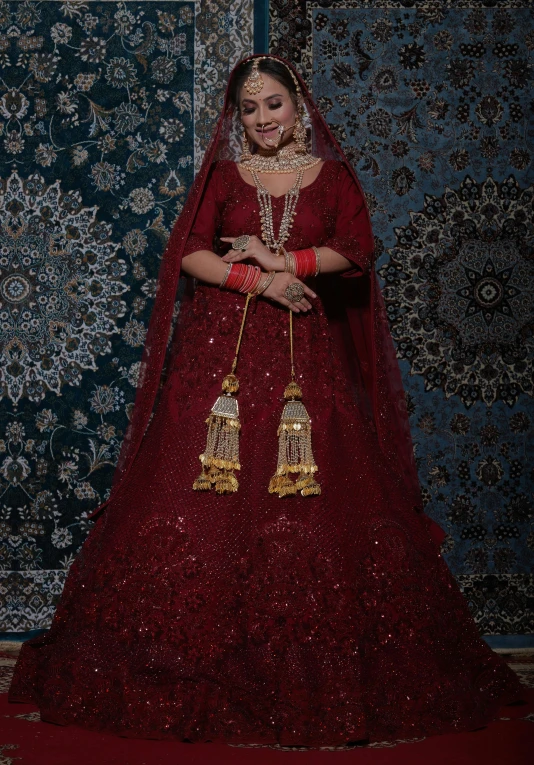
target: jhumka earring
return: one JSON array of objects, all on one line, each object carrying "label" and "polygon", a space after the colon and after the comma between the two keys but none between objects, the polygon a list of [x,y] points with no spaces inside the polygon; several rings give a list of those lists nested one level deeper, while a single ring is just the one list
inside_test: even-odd
[{"label": "jhumka earring", "polygon": [[250,148],[246,131],[246,129],[243,129],[242,148],[242,152],[240,162],[246,162],[252,160],[252,155],[250,151]]},{"label": "jhumka earring", "polygon": [[295,120],[295,126],[294,130],[293,135],[296,145],[296,152],[301,153],[307,153],[307,147],[306,142],[307,136],[306,131],[301,114],[303,113],[303,107],[301,106],[298,111]]}]

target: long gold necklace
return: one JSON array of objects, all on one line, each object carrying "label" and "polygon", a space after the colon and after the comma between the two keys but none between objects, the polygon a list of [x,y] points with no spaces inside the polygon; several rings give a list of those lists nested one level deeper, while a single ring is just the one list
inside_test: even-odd
[{"label": "long gold necklace", "polygon": [[272,207],[272,199],[269,192],[262,183],[255,169],[250,170],[253,179],[257,189],[257,194],[260,207],[260,213],[262,233],[262,238],[266,246],[271,250],[278,253],[283,244],[288,240],[303,179],[304,168],[300,168],[297,172],[295,183],[284,196],[284,209],[280,226],[278,237],[275,238]]}]

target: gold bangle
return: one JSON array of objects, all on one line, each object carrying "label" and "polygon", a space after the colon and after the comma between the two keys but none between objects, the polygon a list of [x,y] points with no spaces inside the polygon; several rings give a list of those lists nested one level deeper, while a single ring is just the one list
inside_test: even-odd
[{"label": "gold bangle", "polygon": [[228,278],[230,271],[231,271],[232,263],[229,263],[223,278],[220,284],[219,283],[219,288],[223,288]]},{"label": "gold bangle", "polygon": [[316,268],[314,276],[316,276],[319,274],[321,265],[321,258],[320,253],[317,247],[313,246],[312,250],[313,249],[315,253],[316,257]]},{"label": "gold bangle", "polygon": [[289,255],[286,249],[282,246],[280,249],[284,257],[284,263],[285,263],[284,267],[284,271],[288,273],[289,265]]},{"label": "gold bangle", "polygon": [[291,275],[296,276],[296,261],[294,253],[291,251],[287,253],[286,269]]},{"label": "gold bangle", "polygon": [[254,294],[259,295],[263,293],[269,286],[273,280],[276,274],[276,271],[270,271],[265,279],[263,283],[259,284]]},{"label": "gold bangle", "polygon": [[295,260],[293,252],[289,252],[281,245],[280,249],[284,257],[285,264],[284,271],[293,275],[296,275],[295,270]]}]

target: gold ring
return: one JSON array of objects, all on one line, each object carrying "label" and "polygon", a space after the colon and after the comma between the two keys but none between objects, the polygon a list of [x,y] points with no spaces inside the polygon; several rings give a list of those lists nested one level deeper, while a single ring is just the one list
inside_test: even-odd
[{"label": "gold ring", "polygon": [[297,282],[295,282],[288,285],[284,292],[284,295],[288,301],[295,303],[300,302],[304,296],[305,292],[304,291],[303,285]]},{"label": "gold ring", "polygon": [[249,235],[242,235],[237,238],[232,244],[232,249],[236,250],[240,250],[244,252],[248,246],[251,238]]}]

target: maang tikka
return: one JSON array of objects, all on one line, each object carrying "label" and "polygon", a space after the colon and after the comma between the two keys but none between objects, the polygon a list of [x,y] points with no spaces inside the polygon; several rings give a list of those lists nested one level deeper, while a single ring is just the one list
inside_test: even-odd
[{"label": "maang tikka", "polygon": [[263,87],[264,83],[261,77],[258,67],[260,60],[266,59],[268,57],[256,57],[253,61],[251,72],[247,79],[244,81],[244,86],[250,95],[256,95]]}]

